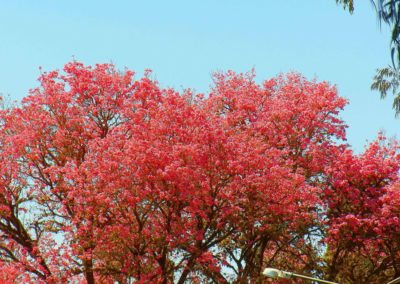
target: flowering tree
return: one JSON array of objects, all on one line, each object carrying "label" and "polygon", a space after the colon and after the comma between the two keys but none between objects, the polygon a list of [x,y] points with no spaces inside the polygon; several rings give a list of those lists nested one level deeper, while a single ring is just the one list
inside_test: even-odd
[{"label": "flowering tree", "polygon": [[347,283],[384,283],[389,281],[388,275],[399,275],[398,269],[399,261],[397,253],[398,249],[397,234],[398,230],[393,227],[398,214],[391,206],[396,202],[396,184],[398,179],[399,161],[396,144],[386,144],[382,135],[360,155],[356,156],[348,149],[339,155],[328,172],[328,180],[326,184],[325,197],[327,204],[327,223],[328,227],[327,242],[329,246],[327,253],[327,268],[329,277]]},{"label": "flowering tree", "polygon": [[[0,279],[6,283],[132,283],[205,283],[258,282],[263,268],[273,266],[294,271],[324,274],[332,279],[345,276],[339,273],[341,254],[351,255],[366,253],[366,249],[378,249],[382,252],[373,264],[379,266],[380,256],[391,261],[389,272],[398,267],[399,259],[377,241],[376,234],[385,232],[387,242],[395,234],[398,211],[396,200],[397,158],[396,149],[375,143],[361,156],[354,155],[343,142],[346,127],[338,114],[346,103],[327,82],[308,81],[298,74],[287,74],[256,84],[254,74],[219,73],[214,76],[214,86],[207,97],[194,94],[189,90],[179,93],[171,89],[161,89],[148,72],[141,80],[134,80],[132,71],[118,72],[110,63],[89,67],[77,62],[66,64],[63,72],[42,73],[39,88],[32,90],[21,106],[1,111],[0,224]],[[391,241],[390,249],[398,248],[398,242]],[[356,244],[364,250],[353,250]],[[340,257],[332,257],[338,250]]]}]

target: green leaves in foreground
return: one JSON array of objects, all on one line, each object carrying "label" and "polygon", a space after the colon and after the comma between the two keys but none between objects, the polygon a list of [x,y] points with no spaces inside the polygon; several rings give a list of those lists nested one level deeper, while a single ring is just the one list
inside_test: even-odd
[{"label": "green leaves in foreground", "polygon": [[336,0],[336,3],[339,4],[343,4],[344,9],[348,9],[350,13],[353,13],[354,9],[354,1],[352,0]]},{"label": "green leaves in foreground", "polygon": [[[390,93],[394,94],[393,107],[397,118],[400,114],[400,94],[399,90],[400,78],[400,7],[400,0],[371,0],[370,2],[374,6],[380,24],[385,23],[391,28],[391,42],[390,40],[392,65],[385,68],[377,69],[377,72],[373,79],[371,89],[379,91],[382,99],[386,98],[387,94]],[[351,13],[354,11],[354,0],[336,0],[336,3],[341,5]]]},{"label": "green leaves in foreground", "polygon": [[389,92],[390,93],[394,94],[393,108],[395,111],[395,115],[399,117],[400,111],[400,94],[399,90],[400,82],[400,71],[392,66],[390,66],[381,69],[377,69],[377,72],[373,79],[373,82],[370,89],[379,91],[382,99],[386,98]]}]

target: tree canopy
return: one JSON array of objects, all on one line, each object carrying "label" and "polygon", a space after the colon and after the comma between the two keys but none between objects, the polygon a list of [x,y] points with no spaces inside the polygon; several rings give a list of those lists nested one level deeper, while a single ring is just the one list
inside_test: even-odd
[{"label": "tree canopy", "polygon": [[118,72],[112,64],[100,64],[93,67],[77,62],[65,64],[64,71],[44,72],[39,79],[40,86],[32,90],[20,106],[0,111],[0,140],[0,278],[2,283],[209,283],[242,283],[262,281],[261,270],[268,266],[315,275],[345,283],[382,283],[400,275],[399,200],[399,158],[397,144],[380,136],[359,155],[354,154],[346,143],[345,124],[340,118],[340,112],[346,103],[328,83],[307,80],[299,74],[291,73],[257,83],[253,72],[238,74],[232,71],[214,74],[213,89],[205,95],[160,88],[148,72],[142,79],[135,79],[133,71]]}]

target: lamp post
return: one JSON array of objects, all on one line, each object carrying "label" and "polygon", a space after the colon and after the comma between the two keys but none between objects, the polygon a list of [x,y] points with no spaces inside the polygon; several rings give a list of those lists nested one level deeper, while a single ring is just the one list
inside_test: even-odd
[{"label": "lamp post", "polygon": [[[299,278],[317,282],[321,283],[334,284],[338,284],[338,283],[314,278],[290,272],[280,270],[273,268],[266,268],[263,272],[262,274],[265,276],[272,278]],[[393,282],[396,283],[398,282]]]},{"label": "lamp post", "polygon": [[387,284],[391,284],[400,283],[400,277],[398,278],[397,278],[387,283]]}]

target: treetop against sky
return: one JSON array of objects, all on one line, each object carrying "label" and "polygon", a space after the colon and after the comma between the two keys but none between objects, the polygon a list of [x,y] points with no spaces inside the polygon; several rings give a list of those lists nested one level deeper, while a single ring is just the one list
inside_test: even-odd
[{"label": "treetop against sky", "polygon": [[3,3],[0,13],[2,44],[0,48],[0,69],[1,85],[0,92],[18,100],[25,96],[30,88],[37,86],[36,79],[40,74],[39,65],[45,70],[59,69],[73,57],[88,64],[112,62],[121,70],[127,67],[138,72],[150,68],[163,87],[171,86],[178,89],[190,87],[200,92],[208,92],[211,73],[220,70],[248,71],[255,67],[260,78],[270,78],[282,72],[299,71],[309,79],[316,78],[336,84],[341,96],[348,98],[350,103],[342,114],[349,126],[348,133],[349,143],[358,151],[362,150],[367,140],[372,141],[378,131],[385,129],[389,136],[397,134],[397,123],[391,110],[391,100],[380,101],[379,94],[368,89],[376,68],[383,67],[390,63],[389,49],[390,31],[384,24],[380,30],[374,9],[369,1],[358,1],[352,16],[333,1],[250,1],[213,1],[209,0],[193,3],[181,0],[171,1],[120,1],[116,4],[108,1],[62,1],[52,2],[40,0],[33,2],[14,1]]},{"label": "treetop against sky", "polygon": [[398,171],[400,155],[397,143],[381,135],[362,153],[356,156],[346,143],[346,126],[340,115],[348,100],[338,96],[336,87],[326,82],[310,81],[295,72],[256,82],[254,73],[214,73],[212,90],[205,96],[186,90],[179,92],[171,88],[162,89],[149,73],[137,80],[131,70],[120,72],[111,64],[99,64],[92,67],[75,61],[65,65],[62,71],[42,72],[40,86],[32,90],[19,106],[2,110],[0,115],[0,280],[4,283],[129,283],[133,281],[140,283],[242,283],[262,280],[261,272],[267,265],[319,276],[344,283],[382,283],[400,275],[396,269],[400,262],[398,228],[400,224]]},{"label": "treetop against sky", "polygon": [[2,43],[0,47],[0,87],[6,106],[9,98],[20,102],[0,110],[0,283],[21,283],[242,283],[262,281],[261,271],[266,267],[274,267],[343,283],[384,283],[400,276],[400,238],[399,143],[390,137],[399,131],[389,100],[381,101],[378,94],[369,91],[375,69],[387,65],[390,39],[387,27],[381,31],[369,1],[357,2],[352,16],[331,1],[211,1],[192,2],[184,1],[56,1],[39,0],[32,2],[6,2],[0,10]]}]

